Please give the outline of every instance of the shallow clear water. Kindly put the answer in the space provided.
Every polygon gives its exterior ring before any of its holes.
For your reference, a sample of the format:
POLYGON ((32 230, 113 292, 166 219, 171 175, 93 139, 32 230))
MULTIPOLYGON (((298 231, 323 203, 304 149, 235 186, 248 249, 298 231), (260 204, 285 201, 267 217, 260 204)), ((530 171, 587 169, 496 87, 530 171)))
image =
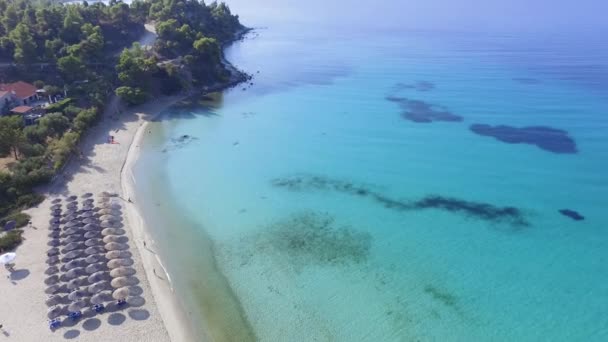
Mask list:
POLYGON ((186 308, 198 327, 203 315, 210 326, 252 331, 262 341, 542 340, 608 340, 608 216, 605 209, 608 197, 608 45, 599 39, 562 36, 532 37, 505 35, 386 31, 361 33, 281 27, 257 30, 227 51, 227 57, 240 68, 254 74, 253 85, 240 86, 196 107, 170 109, 164 119, 152 125, 137 167, 139 202, 143 207, 161 253, 186 308), (471 132, 469 125, 547 126, 565 131, 575 141, 577 153, 558 153, 529 144, 511 144, 471 132), (404 119, 404 99, 420 101, 410 111, 449 112, 463 120, 422 123, 404 119), (568 207, 586 218, 577 222, 557 211, 568 207))

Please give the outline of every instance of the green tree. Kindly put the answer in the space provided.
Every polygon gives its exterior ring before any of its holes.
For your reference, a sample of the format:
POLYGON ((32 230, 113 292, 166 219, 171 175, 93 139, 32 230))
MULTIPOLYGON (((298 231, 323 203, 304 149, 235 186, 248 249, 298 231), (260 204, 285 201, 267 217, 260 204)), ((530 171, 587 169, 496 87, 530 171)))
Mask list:
POLYGON ((142 104, 147 98, 146 92, 141 89, 137 87, 121 86, 116 89, 116 95, 123 99, 127 104, 132 105, 142 104))
POLYGON ((67 81, 73 81, 83 78, 83 74, 86 68, 84 64, 80 58, 72 55, 69 55, 64 57, 59 58, 57 64, 59 70, 63 78, 67 81))
POLYGON ((219 60, 220 52, 220 48, 218 44, 216 39, 212 38, 208 38, 204 37, 197 40, 193 43, 193 46, 198 55, 210 62, 217 63, 219 60))
POLYGON ((62 135, 70 126, 70 120, 61 113, 51 113, 46 115, 39 120, 38 125, 39 129, 43 131, 46 136, 57 137, 62 135))
POLYGON ((10 32, 9 36, 14 46, 14 57, 15 61, 21 64, 31 64, 36 60, 37 56, 37 46, 35 42, 28 26, 22 23, 19 23, 14 30, 10 32))
POLYGON ((12 152, 15 159, 18 160, 19 158, 19 149, 25 142, 25 137, 22 130, 23 126, 23 120, 18 116, 6 116, 4 117, 0 117, 0 150, 8 151, 12 152))

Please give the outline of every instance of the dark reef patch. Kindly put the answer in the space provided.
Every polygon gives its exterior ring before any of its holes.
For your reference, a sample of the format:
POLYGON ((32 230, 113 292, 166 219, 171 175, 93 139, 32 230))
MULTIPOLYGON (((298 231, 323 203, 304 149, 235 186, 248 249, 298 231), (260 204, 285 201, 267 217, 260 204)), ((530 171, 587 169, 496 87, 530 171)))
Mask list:
POLYGON ((451 112, 444 107, 419 100, 414 100, 402 97, 392 95, 386 97, 387 100, 398 104, 402 109, 401 115, 403 119, 418 123, 429 123, 438 121, 453 122, 458 122, 463 121, 464 118, 451 112))
POLYGON ((506 223, 520 227, 529 225, 524 213, 519 209, 511 206, 501 207, 486 203, 469 201, 461 199, 436 195, 431 195, 415 200, 397 200, 363 185, 354 184, 350 182, 312 175, 301 175, 289 177, 279 178, 272 180, 272 186, 284 188, 290 191, 303 191, 316 190, 333 191, 355 196, 369 198, 388 209, 399 211, 412 211, 430 209, 434 209, 463 214, 467 217, 498 223, 506 223))
POLYGON ((586 218, 576 211, 569 209, 562 209, 558 211, 560 212, 559 213, 576 221, 581 221, 585 219, 586 218))
POLYGON ((431 195, 414 202, 414 207, 418 209, 438 209, 453 212, 461 212, 468 216, 489 221, 509 220, 514 225, 524 226, 528 225, 520 210, 514 207, 499 207, 484 203, 475 202, 454 198, 431 195))
POLYGON ((171 138, 170 143, 161 151, 163 152, 167 152, 173 150, 180 149, 185 147, 189 144, 199 139, 195 137, 188 135, 183 135, 176 138, 171 138))
POLYGON ((434 299, 449 307, 456 308, 458 303, 457 297, 445 291, 431 285, 425 285, 424 292, 430 295, 434 299))
POLYGON ((303 266, 317 265, 328 266, 342 266, 366 262, 369 256, 372 239, 370 234, 358 231, 349 226, 339 225, 331 215, 321 212, 310 212, 306 211, 294 214, 270 224, 262 229, 254 236, 253 241, 247 236, 244 241, 246 246, 257 248, 257 252, 263 251, 270 252, 288 260, 299 268, 303 266))
POLYGON ((494 126, 483 124, 474 124, 470 126, 470 130, 479 135, 486 136, 490 136, 500 141, 511 144, 517 144, 521 143, 533 145, 550 152, 562 154, 573 154, 577 153, 577 146, 575 140, 570 137, 566 131, 544 126, 515 127, 503 125, 494 126))
POLYGON ((404 90, 408 90, 410 89, 422 92, 425 92, 430 91, 435 89, 435 84, 432 83, 427 81, 418 81, 412 84, 398 83, 393 87, 397 91, 404 90))
POLYGON ((539 79, 531 78, 513 78, 512 80, 519 83, 526 84, 538 84, 542 83, 539 79))

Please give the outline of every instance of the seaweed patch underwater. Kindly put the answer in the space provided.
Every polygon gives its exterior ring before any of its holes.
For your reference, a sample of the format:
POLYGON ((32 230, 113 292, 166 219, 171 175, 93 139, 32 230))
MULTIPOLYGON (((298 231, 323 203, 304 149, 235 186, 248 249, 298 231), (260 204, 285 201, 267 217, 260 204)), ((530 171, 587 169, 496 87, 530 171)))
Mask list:
POLYGON ((481 202, 477 202, 456 198, 437 195, 430 195, 414 200, 400 200, 394 199, 370 188, 345 181, 318 176, 306 175, 285 177, 272 180, 273 186, 293 191, 321 190, 338 192, 360 197, 370 198, 388 209, 406 212, 418 210, 434 209, 463 214, 464 216, 496 223, 506 223, 516 227, 523 227, 531 225, 522 210, 511 206, 503 207, 481 202))

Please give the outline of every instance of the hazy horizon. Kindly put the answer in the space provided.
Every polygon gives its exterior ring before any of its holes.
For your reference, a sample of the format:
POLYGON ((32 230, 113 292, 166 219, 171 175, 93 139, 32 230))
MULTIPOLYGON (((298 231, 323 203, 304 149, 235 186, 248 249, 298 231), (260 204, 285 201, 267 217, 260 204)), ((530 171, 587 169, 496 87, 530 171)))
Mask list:
POLYGON ((570 31, 608 30, 608 23, 605 19, 605 15, 608 11, 608 2, 600 0, 581 0, 577 2, 538 0, 533 3, 526 0, 489 0, 485 1, 473 0, 448 1, 444 0, 411 1, 407 2, 392 0, 376 3, 358 0, 350 1, 329 1, 311 0, 307 1, 283 0, 264 0, 260 1, 242 0, 225 0, 231 9, 240 16, 243 23, 254 26, 259 25, 272 24, 279 20, 292 23, 297 22, 304 24, 313 22, 320 25, 354 25, 378 28, 392 28, 452 30, 533 31, 557 32, 570 31))

